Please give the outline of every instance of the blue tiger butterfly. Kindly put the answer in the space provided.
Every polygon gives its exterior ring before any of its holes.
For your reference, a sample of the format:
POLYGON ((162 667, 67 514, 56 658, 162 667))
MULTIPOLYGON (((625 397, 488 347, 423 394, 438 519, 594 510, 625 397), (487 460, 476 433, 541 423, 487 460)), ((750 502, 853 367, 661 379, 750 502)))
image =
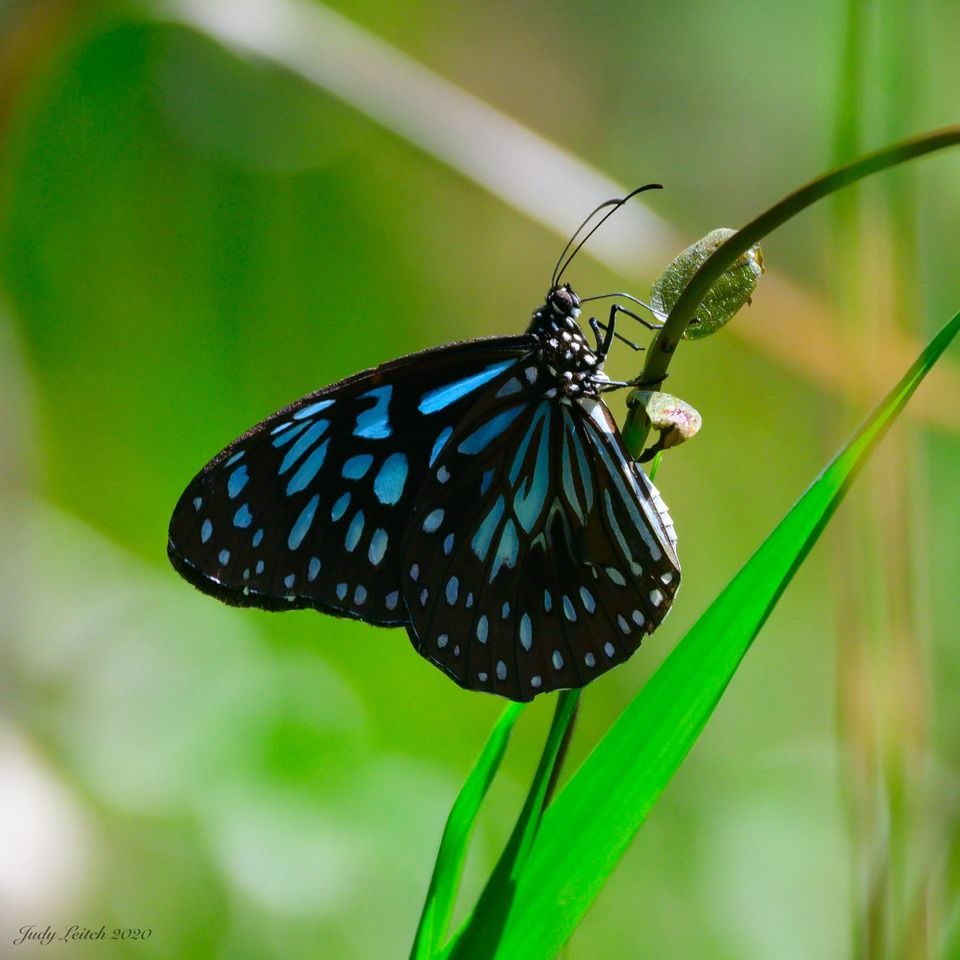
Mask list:
POLYGON ((232 442, 203 468, 182 494, 170 521, 168 554, 176 570, 197 588, 229 604, 275 610, 310 608, 383 626, 405 627, 416 650, 463 687, 524 701, 554 689, 581 687, 631 655, 668 612, 680 582, 673 523, 659 494, 626 449, 601 393, 624 385, 602 372, 618 312, 646 321, 615 303, 606 326, 590 320, 596 343, 591 346, 577 322, 583 301, 561 277, 571 259, 610 213, 647 186, 597 208, 570 239, 554 271, 549 292, 523 335, 459 342, 406 356, 320 389, 273 414, 232 442), (564 256, 593 215, 609 209, 564 262, 564 256))

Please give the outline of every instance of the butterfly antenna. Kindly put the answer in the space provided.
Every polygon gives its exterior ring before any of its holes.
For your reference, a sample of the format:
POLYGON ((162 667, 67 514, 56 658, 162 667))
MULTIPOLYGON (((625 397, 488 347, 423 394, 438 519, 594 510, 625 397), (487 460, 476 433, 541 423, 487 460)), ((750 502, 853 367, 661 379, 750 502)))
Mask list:
POLYGON ((594 217, 599 212, 609 206, 619 205, 623 201, 618 199, 611 199, 600 204, 593 210, 588 215, 577 228, 566 244, 557 261, 551 276, 551 289, 556 287, 559 277, 560 266, 570 248, 576 240, 580 233, 594 217))
POLYGON ((556 287, 569 265, 583 246, 613 213, 625 204, 633 197, 645 191, 664 188, 658 183, 650 183, 635 189, 619 200, 608 201, 594 210, 580 226, 563 251, 551 279, 551 287, 556 287), (564 257, 580 232, 598 211, 608 206, 612 207, 588 232, 564 261, 564 257))

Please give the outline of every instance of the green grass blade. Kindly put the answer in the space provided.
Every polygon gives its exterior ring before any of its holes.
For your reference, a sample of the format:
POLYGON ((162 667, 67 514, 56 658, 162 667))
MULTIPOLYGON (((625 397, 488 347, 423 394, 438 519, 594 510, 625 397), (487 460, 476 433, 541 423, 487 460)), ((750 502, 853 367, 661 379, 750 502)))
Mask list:
POLYGON ((477 956, 478 945, 496 941, 510 912, 518 880, 528 860, 542 817, 549 786, 556 771, 562 744, 575 716, 581 690, 564 690, 559 695, 553 719, 538 766, 525 802, 510 838, 475 908, 462 931, 454 940, 452 953, 443 955, 459 960, 460 957, 477 956))
POLYGON ((445 826, 420 921, 411 952, 411 960, 427 960, 435 956, 445 938, 450 921, 473 827, 481 804, 500 765, 512 731, 525 704, 511 703, 504 710, 493 729, 476 763, 468 776, 455 801, 445 826))
POLYGON ((495 938, 471 938, 471 951, 456 954, 465 958, 543 960, 555 957, 593 902, 655 802, 692 747, 761 626, 835 510, 852 479, 924 377, 960 329, 960 313, 930 343, 906 375, 811 486, 679 644, 598 745, 543 816, 525 871, 518 881, 510 917, 495 938))

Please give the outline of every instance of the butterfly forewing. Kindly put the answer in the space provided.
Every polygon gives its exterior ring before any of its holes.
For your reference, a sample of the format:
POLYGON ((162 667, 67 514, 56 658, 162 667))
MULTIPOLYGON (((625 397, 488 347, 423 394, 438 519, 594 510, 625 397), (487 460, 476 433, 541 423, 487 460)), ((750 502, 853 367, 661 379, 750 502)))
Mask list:
POLYGON ((581 686, 633 653, 643 636, 663 620, 679 581, 679 568, 671 540, 673 527, 656 491, 627 456, 610 413, 599 400, 558 400, 548 387, 554 378, 544 366, 528 358, 491 385, 484 403, 469 407, 428 471, 407 530, 401 583, 411 622, 409 631, 416 649, 464 686, 524 700, 551 689, 581 686))
POLYGON ((415 504, 421 499, 427 473, 466 410, 510 375, 510 369, 531 352, 530 337, 516 337, 466 342, 417 354, 357 375, 308 396, 257 425, 215 457, 188 486, 175 509, 170 525, 168 551, 176 568, 195 585, 229 603, 275 609, 307 606, 380 624, 401 624, 409 621, 401 594, 403 533, 415 504))

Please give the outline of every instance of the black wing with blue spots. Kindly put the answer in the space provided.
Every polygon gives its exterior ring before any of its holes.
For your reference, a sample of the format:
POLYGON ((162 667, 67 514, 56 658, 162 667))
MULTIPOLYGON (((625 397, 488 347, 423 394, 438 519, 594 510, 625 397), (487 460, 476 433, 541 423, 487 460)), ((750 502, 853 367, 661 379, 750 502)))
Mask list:
POLYGON ((428 472, 452 427, 468 408, 476 407, 533 350, 530 336, 471 341, 416 354, 360 374, 309 395, 261 422, 218 454, 189 485, 174 510, 169 529, 168 553, 175 568, 195 586, 227 603, 276 610, 307 607, 385 625, 401 625, 410 622, 400 592, 404 531, 428 472))
POLYGON ((527 700, 547 690, 582 686, 632 655, 645 635, 657 627, 671 606, 680 578, 672 521, 657 491, 626 452, 610 412, 598 398, 571 399, 554 391, 555 375, 546 364, 530 361, 516 365, 481 409, 473 406, 450 432, 417 497, 405 545, 402 593, 410 616, 409 634, 417 650, 465 687, 490 691, 516 700, 527 700))
POLYGON ((657 492, 625 450, 614 420, 599 397, 613 385, 601 370, 613 333, 593 350, 576 324, 580 301, 567 285, 553 288, 524 336, 459 343, 403 358, 322 389, 263 421, 216 456, 187 487, 171 519, 168 551, 175 568, 196 586, 228 603, 278 610, 305 607, 407 629, 416 650, 463 686, 523 701, 556 688, 580 687, 630 656, 668 612, 681 578, 672 523, 657 492))

